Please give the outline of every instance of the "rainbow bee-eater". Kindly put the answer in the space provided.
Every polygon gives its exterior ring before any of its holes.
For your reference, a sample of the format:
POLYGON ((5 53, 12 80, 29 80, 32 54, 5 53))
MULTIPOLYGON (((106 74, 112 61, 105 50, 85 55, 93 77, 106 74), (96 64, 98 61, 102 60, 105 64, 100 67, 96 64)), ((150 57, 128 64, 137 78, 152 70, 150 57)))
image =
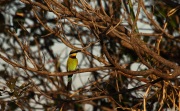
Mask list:
MULTIPOLYGON (((78 59, 76 57, 77 53, 81 51, 79 50, 73 50, 69 53, 69 57, 67 61, 67 71, 70 72, 68 71, 73 71, 77 70, 78 63, 78 59)), ((72 75, 68 75, 68 79, 67 90, 71 90, 72 79, 73 73, 72 75)))
POLYGON ((24 10, 25 12, 24 8, 20 8, 22 9, 18 9, 15 14, 13 18, 13 28, 14 26, 16 33, 17 31, 17 30, 21 28, 21 24, 23 26, 25 22, 25 15, 24 10))

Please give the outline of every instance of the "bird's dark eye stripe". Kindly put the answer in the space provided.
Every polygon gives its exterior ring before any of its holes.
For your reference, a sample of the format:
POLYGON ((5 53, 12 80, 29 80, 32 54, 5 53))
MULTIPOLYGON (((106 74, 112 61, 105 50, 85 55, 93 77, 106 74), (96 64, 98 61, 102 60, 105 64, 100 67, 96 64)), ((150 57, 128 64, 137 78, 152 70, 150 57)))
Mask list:
POLYGON ((75 51, 69 53, 71 54, 76 53, 81 51, 79 50, 75 51))
POLYGON ((77 53, 75 52, 70 52, 70 54, 77 53))

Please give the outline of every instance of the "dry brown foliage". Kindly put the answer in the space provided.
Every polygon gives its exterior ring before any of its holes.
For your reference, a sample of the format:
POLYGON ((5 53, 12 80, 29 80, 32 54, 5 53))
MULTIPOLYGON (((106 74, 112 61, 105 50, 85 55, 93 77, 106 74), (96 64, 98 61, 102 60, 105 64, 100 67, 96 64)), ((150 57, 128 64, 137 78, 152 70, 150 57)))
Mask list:
MULTIPOLYGON (((149 1, 137 0, 139 1, 121 0, 68 0, 43 0, 41 1, 23 0, 19 2, 25 4, 25 7, 21 8, 22 19, 27 18, 25 22, 19 21, 15 24, 13 20, 13 29, 11 25, 2 25, 0 32, 3 32, 0 51, 0 61, 5 61, 0 64, 2 67, 0 80, 2 80, 0 88, 0 93, 2 97, 0 101, 1 109, 15 110, 19 109, 24 110, 44 110, 53 111, 60 110, 62 111, 70 109, 79 111, 91 109, 95 111, 99 109, 104 111, 121 110, 161 110, 170 108, 172 110, 179 110, 180 106, 178 102, 180 98, 179 84, 180 66, 180 28, 179 23, 180 17, 180 6, 175 2, 166 0, 149 3, 149 1), (82 56, 79 62, 79 70, 72 72, 68 72, 64 71, 65 67, 65 62, 68 56, 67 47, 77 50, 81 50, 82 56), (82 86, 71 91, 66 91, 66 81, 64 77, 71 74, 84 76, 86 72, 90 72, 89 78, 82 86), (57 42, 60 46, 61 51, 60 54, 51 49, 57 42), (131 70, 135 63, 138 68, 137 70, 131 70), (66 58, 60 59, 63 54, 66 58), (145 26, 140 28, 141 24, 145 26), (7 44, 8 48, 3 45, 7 44), (146 5, 148 3, 151 5, 146 5), (48 17, 50 15, 53 17, 48 17)), ((2 2, 3 6, 1 10, 5 15, 11 15, 5 10, 12 2, 7 3, 2 2)))

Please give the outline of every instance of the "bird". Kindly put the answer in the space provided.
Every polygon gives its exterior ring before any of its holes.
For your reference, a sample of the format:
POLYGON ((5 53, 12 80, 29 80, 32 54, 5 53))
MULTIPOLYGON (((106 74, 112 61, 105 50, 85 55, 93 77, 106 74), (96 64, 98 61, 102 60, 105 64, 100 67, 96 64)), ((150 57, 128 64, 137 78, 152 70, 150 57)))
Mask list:
MULTIPOLYGON (((67 72, 73 71, 77 70, 78 63, 78 59, 76 57, 77 53, 81 51, 79 50, 72 50, 71 52, 70 50, 69 57, 67 60, 67 64, 66 69, 67 67, 67 72)), ((70 91, 71 89, 72 79, 73 73, 72 75, 68 75, 68 79, 67 90, 70 91)))
POLYGON ((22 11, 24 11, 23 7, 22 9, 18 9, 15 14, 13 18, 13 26, 15 29, 17 33, 17 30, 21 28, 21 24, 23 26, 25 22, 25 12, 22 11))

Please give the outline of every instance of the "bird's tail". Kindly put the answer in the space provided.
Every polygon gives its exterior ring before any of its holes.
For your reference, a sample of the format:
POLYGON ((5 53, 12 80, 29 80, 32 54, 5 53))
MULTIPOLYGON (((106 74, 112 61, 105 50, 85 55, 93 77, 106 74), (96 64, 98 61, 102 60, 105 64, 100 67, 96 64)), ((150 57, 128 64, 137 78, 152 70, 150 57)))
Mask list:
POLYGON ((72 80, 72 75, 69 75, 68 78, 67 91, 71 91, 72 89, 71 90, 72 80))
POLYGON ((71 91, 72 79, 68 81, 67 87, 67 91, 71 91))

